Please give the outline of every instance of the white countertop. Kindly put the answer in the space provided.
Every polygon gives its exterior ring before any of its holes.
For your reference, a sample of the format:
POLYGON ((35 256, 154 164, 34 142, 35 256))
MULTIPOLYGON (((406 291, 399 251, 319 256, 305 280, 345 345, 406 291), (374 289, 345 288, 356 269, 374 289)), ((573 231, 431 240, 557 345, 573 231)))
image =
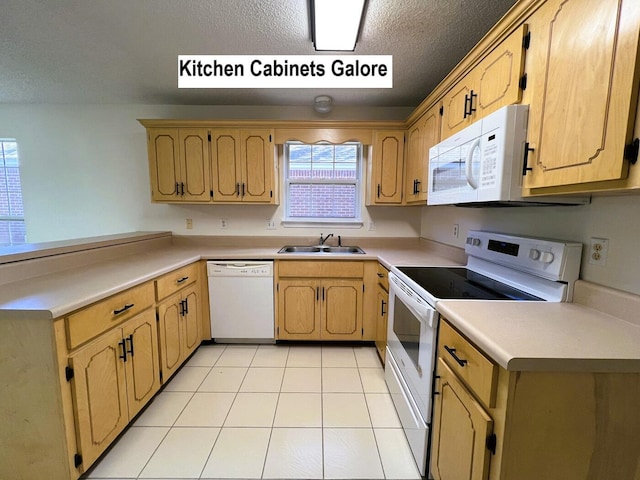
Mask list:
MULTIPOLYGON (((508 370, 619 372, 640 372, 640 323, 634 323, 640 308, 640 297, 585 282, 577 281, 573 304, 568 303, 459 300, 440 301, 437 308, 456 328, 501 366, 508 370)), ((8 263, 0 267, 0 299, 0 320, 24 318, 50 320, 66 314, 180 267, 202 259, 254 259, 377 260, 387 266, 415 265, 432 266, 464 264, 464 256, 455 249, 421 239, 373 239, 370 244, 363 240, 359 245, 366 251, 365 255, 277 254, 278 249, 288 242, 272 238, 211 239, 171 238, 153 235, 132 236, 136 242, 141 238, 157 238, 154 248, 146 248, 147 243, 139 243, 135 254, 119 255, 83 264, 64 261, 64 267, 12 282, 7 282, 6 272, 27 269, 30 262, 43 262, 66 256, 68 245, 63 252, 52 251, 48 257, 8 263)), ((124 238, 118 237, 115 241, 122 242, 124 238)))
POLYGON ((597 372, 640 372, 640 326, 583 305, 572 303, 493 301, 446 300, 438 303, 437 309, 446 319, 474 344, 506 370, 525 371, 574 371, 597 372))

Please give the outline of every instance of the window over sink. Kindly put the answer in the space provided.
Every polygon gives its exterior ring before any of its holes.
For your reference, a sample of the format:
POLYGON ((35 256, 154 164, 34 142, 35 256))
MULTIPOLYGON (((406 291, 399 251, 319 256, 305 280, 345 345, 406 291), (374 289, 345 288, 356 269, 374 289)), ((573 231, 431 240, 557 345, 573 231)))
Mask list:
POLYGON ((287 142, 284 147, 285 161, 285 222, 291 225, 313 223, 361 224, 361 179, 362 145, 354 141, 338 145, 329 143, 307 144, 299 142, 287 142))

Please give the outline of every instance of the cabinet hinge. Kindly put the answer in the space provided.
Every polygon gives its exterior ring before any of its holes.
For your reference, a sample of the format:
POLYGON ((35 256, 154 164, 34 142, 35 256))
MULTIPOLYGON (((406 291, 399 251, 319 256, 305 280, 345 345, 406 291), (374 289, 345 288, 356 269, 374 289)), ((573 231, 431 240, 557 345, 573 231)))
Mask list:
POLYGON ((69 381, 74 378, 74 370, 72 367, 66 366, 65 369, 65 377, 67 381, 69 381))
POLYGON ((625 146, 624 153, 624 158, 632 164, 636 164, 638 157, 640 149, 640 139, 637 138, 630 143, 630 144, 625 146))
POLYGON ((74 465, 77 469, 81 464, 82 466, 83 460, 82 455, 81 455, 77 453, 74 456, 74 465))
POLYGON ((531 32, 526 32, 528 33, 524 35, 523 40, 523 48, 525 49, 529 49, 531 40, 531 32))
POLYGON ((444 107, 442 106, 440 106, 439 111, 440 116, 443 116, 444 112, 444 107))
POLYGON ((487 437, 486 442, 486 446, 488 451, 489 449, 494 456, 496 452, 497 438, 495 434, 496 433, 493 433, 487 437))
POLYGON ((526 73, 522 75, 519 80, 519 88, 522 90, 526 90, 527 84, 527 75, 526 73))

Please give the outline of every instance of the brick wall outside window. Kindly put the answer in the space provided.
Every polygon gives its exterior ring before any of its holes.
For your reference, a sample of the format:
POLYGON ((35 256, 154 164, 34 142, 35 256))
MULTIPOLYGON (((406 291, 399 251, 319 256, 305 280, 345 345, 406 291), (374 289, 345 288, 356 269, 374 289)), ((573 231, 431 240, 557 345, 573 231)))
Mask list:
POLYGON ((24 214, 21 185, 19 171, 19 165, 17 147, 15 140, 10 139, 0 140, 0 246, 24 243, 26 242, 26 234, 24 220, 24 214))

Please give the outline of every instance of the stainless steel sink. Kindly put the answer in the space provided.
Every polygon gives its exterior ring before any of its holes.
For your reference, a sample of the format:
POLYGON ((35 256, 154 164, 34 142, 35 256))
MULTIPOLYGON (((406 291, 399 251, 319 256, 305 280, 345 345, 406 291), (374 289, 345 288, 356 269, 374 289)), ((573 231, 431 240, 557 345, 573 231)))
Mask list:
POLYGON ((308 253, 329 254, 333 253, 338 254, 362 254, 366 253, 359 247, 355 246, 283 246, 277 253, 308 253))

